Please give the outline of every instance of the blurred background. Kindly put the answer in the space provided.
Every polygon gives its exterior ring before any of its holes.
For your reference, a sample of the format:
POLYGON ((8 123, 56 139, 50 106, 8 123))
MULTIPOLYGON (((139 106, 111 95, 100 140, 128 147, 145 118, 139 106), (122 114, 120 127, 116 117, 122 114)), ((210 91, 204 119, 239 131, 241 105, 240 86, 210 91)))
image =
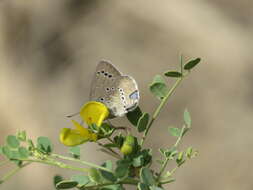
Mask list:
MULTIPOLYGON (((167 147, 175 141, 167 132, 168 125, 181 126, 183 110, 187 107, 191 113, 193 121, 193 129, 183 141, 182 148, 191 145, 199 150, 199 156, 186 164, 176 174, 177 182, 167 185, 166 189, 209 190, 217 189, 230 190, 242 189, 249 190, 253 188, 251 165, 253 160, 252 145, 253 80, 252 69, 253 20, 252 1, 248 0, 235 1, 223 0, 148 1, 140 0, 133 2, 129 1, 75 0, 0 0, 0 144, 4 143, 6 135, 15 133, 17 129, 28 131, 30 137, 47 136, 53 140, 55 152, 66 153, 68 149, 59 143, 58 136, 60 129, 72 125, 65 115, 76 112, 88 98, 91 79, 97 63, 102 59, 110 60, 124 73, 131 75, 137 80, 141 93, 140 107, 151 114, 159 103, 148 90, 148 86, 155 74, 163 73, 165 70, 178 68, 178 56, 183 53, 186 60, 191 58, 202 57, 202 62, 180 86, 156 122, 145 146, 152 145, 155 151, 158 147, 167 147)), ((0 187, 4 190, 25 189, 53 190, 52 179, 55 174, 61 173, 67 178, 72 172, 38 164, 32 164, 20 172, 0 187)), ((89 143, 82 146, 82 159, 99 163, 110 158, 101 152, 96 154, 97 147, 89 143)), ((10 164, 0 169, 1 176, 14 165, 10 164)), ((128 125, 126 118, 121 118, 114 121, 128 125)), ((158 151, 152 152, 158 157, 158 151)), ((174 81, 168 80, 169 86, 174 81)))

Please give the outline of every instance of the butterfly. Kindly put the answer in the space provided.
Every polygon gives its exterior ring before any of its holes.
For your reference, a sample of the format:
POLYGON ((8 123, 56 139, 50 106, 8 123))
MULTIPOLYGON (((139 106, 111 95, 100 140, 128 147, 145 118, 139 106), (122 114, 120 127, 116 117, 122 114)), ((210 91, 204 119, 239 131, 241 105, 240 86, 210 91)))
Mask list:
POLYGON ((102 103, 106 105, 110 112, 110 118, 123 116, 127 113, 134 110, 138 105, 140 97, 138 87, 135 79, 130 76, 122 74, 114 65, 107 61, 102 60, 98 64, 91 84, 90 97, 90 101, 97 101, 102 103))

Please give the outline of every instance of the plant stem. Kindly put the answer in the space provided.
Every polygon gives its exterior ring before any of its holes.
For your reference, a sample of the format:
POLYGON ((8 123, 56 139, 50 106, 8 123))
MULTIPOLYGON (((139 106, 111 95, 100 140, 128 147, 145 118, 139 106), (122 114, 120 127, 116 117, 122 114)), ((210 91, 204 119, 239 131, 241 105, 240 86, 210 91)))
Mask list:
POLYGON ((164 171, 168 163, 169 159, 170 158, 166 158, 163 164, 162 165, 162 166, 159 173, 158 174, 157 181, 159 182, 160 179, 162 174, 163 174, 164 171))
POLYGON ((178 138, 177 139, 176 143, 174 145, 175 149, 177 147, 181 140, 183 135, 183 133, 186 127, 184 124, 181 130, 181 132, 178 138))
POLYGON ((122 185, 125 184, 132 185, 136 185, 140 182, 139 181, 134 179, 128 180, 130 179, 125 179, 125 180, 115 183, 111 182, 109 183, 105 183, 94 185, 86 186, 78 188, 82 190, 86 189, 84 190, 89 189, 95 189, 93 188, 97 189, 98 187, 102 187, 111 185, 122 184, 122 185))
POLYGON ((184 72, 183 67, 183 56, 184 55, 180 54, 180 66, 182 76, 183 74, 183 70, 184 72))
POLYGON ((88 172, 89 170, 86 168, 81 168, 69 165, 62 162, 61 162, 54 160, 50 159, 52 160, 44 159, 46 160, 30 159, 19 159, 23 161, 34 162, 50 165, 59 167, 64 169, 68 169, 76 171, 84 172, 88 172))
POLYGON ((149 123, 143 135, 141 142, 141 146, 143 145, 149 131, 149 130, 151 127, 153 123, 159 114, 162 108, 163 108, 167 101, 171 96, 177 87, 181 82, 183 78, 183 76, 177 79, 177 80, 171 88, 167 94, 161 101, 161 102, 155 111, 150 122, 149 123))
MULTIPOLYGON (((166 168, 167 164, 168 164, 169 158, 166 158, 161 168, 159 173, 158 174, 157 181, 159 182, 161 176, 166 168)), ((186 126, 184 125, 181 130, 181 132, 179 136, 178 137, 176 143, 172 146, 176 148, 179 144, 182 138, 184 130, 185 130, 186 126)), ((178 167, 178 166, 174 168, 171 172, 172 175, 178 167)))
POLYGON ((26 162, 28 163, 23 164, 20 166, 15 168, 9 172, 3 177, 0 179, 0 184, 4 183, 6 181, 14 175, 21 169, 30 164, 32 163, 30 162, 26 162))
POLYGON ((61 159, 72 161, 78 162, 88 166, 103 170, 108 172, 112 172, 112 171, 108 169, 98 165, 88 162, 73 158, 60 155, 56 154, 51 154, 51 156, 56 158, 61 159))
POLYGON ((175 181, 175 179, 171 179, 164 181, 160 182, 161 185, 164 184, 170 183, 175 181))

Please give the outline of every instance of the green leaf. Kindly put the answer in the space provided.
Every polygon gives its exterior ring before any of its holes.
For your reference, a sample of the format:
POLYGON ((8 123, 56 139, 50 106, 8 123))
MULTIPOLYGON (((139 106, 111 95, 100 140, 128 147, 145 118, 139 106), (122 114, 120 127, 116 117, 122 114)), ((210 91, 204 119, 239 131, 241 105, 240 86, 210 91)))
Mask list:
POLYGON ((181 134, 181 129, 177 128, 169 128, 169 132, 172 136, 179 137, 181 134))
POLYGON ((160 100, 164 98, 167 94, 168 93, 168 89, 166 85, 164 80, 163 79, 160 75, 156 75, 154 78, 152 83, 149 88, 150 88, 150 91, 160 100))
POLYGON ((184 65, 184 69, 186 70, 190 70, 198 64, 201 60, 200 58, 195 58, 197 59, 191 60, 187 63, 184 65))
POLYGON ((184 157, 184 151, 183 153, 182 151, 178 153, 178 158, 177 156, 176 162, 179 168, 179 166, 180 166, 185 162, 184 157))
POLYGON ((150 190, 165 190, 163 188, 155 186, 150 186, 150 190))
MULTIPOLYGON (((107 180, 107 181, 114 182, 117 180, 117 179, 112 172, 108 172, 103 170, 100 170, 100 172, 103 178, 107 180)), ((101 165, 104 167, 110 170, 114 169, 112 167, 112 161, 109 160, 107 161, 103 164, 101 165)))
POLYGON ((132 162, 134 167, 146 166, 146 165, 150 163, 152 159, 151 150, 149 149, 145 149, 140 152, 137 152, 139 153, 135 155, 132 162))
POLYGON ((192 147, 188 147, 186 151, 186 156, 190 159, 192 155, 193 151, 193 148, 192 147))
POLYGON ((134 167, 138 167, 143 166, 144 162, 144 160, 143 155, 140 155, 132 160, 134 161, 132 162, 134 167))
POLYGON ((26 131, 22 130, 24 131, 19 131, 17 134, 17 136, 18 140, 22 141, 26 141, 26 131))
POLYGON ((102 188, 99 190, 126 190, 121 186, 123 185, 116 184, 114 185, 109 185, 102 188))
POLYGON ((18 150, 19 154, 22 159, 25 159, 29 157, 29 151, 24 147, 19 147, 18 150))
POLYGON ((155 180, 149 168, 143 167, 145 168, 141 168, 140 173, 141 182, 150 186, 150 185, 154 185, 155 184, 155 180))
POLYGON ((74 158, 79 159, 80 159, 80 147, 78 146, 73 146, 75 147, 70 147, 69 150, 70 153, 74 158))
POLYGON ((146 184, 142 183, 138 183, 138 187, 137 185, 138 190, 150 190, 149 186, 146 184))
POLYGON ((184 114, 184 122, 186 123, 187 127, 190 127, 191 125, 191 118, 190 114, 187 109, 185 109, 184 114))
POLYGON ((180 72, 176 71, 168 71, 163 74, 168 77, 173 77, 177 78, 182 77, 182 74, 180 72))
POLYGON ((90 168, 89 172, 88 173, 89 179, 93 182, 99 183, 103 181, 102 180, 99 170, 98 170, 95 168, 90 168))
POLYGON ((11 157, 11 151, 9 147, 7 146, 3 146, 2 149, 3 154, 8 158, 10 159, 11 157))
POLYGON ((115 129, 111 127, 111 125, 107 123, 102 123, 101 128, 100 126, 100 131, 98 132, 102 132, 101 136, 109 136, 113 133, 115 129))
POLYGON ((114 142, 118 145, 116 146, 121 147, 123 145, 124 141, 124 137, 120 134, 119 135, 114 137, 114 142))
POLYGON ((50 141, 47 137, 38 137, 37 142, 37 148, 43 152, 47 153, 51 153, 53 149, 53 147, 50 141))
POLYGON ((60 182, 56 184, 56 188, 59 189, 70 189, 76 187, 78 184, 78 182, 70 180, 62 180, 64 181, 60 181, 60 182))
POLYGON ((126 115, 128 120, 129 120, 132 125, 137 126, 138 121, 141 116, 142 116, 142 112, 139 106, 137 107, 136 108, 136 109, 132 111, 127 113, 126 115))
POLYGON ((145 131, 149 121, 149 114, 147 113, 143 113, 143 115, 139 118, 137 126, 138 132, 142 132, 145 131))
POLYGON ((115 171, 115 176, 118 178, 124 178, 126 175, 127 177, 127 175, 129 171, 129 163, 119 162, 115 171))
POLYGON ((112 171, 113 169, 113 164, 111 160, 107 160, 103 165, 103 167, 104 167, 112 171))
POLYGON ((56 188, 56 185, 60 182, 64 180, 62 176, 58 175, 55 175, 53 179, 53 181, 54 185, 57 190, 59 188, 56 188))
POLYGON ((90 181, 88 176, 80 175, 81 174, 77 175, 73 175, 71 178, 72 182, 73 181, 79 182, 78 183, 79 186, 83 186, 89 183, 90 181))
POLYGON ((15 150, 11 150, 10 154, 11 152, 10 157, 10 159, 20 159, 21 158, 19 152, 15 150))
POLYGON ((12 148, 18 148, 20 144, 17 138, 15 137, 17 136, 10 135, 8 136, 7 137, 6 141, 8 146, 12 148))
POLYGON ((173 147, 165 151, 164 155, 166 155, 164 156, 170 159, 173 159, 174 157, 178 152, 175 147, 173 147))

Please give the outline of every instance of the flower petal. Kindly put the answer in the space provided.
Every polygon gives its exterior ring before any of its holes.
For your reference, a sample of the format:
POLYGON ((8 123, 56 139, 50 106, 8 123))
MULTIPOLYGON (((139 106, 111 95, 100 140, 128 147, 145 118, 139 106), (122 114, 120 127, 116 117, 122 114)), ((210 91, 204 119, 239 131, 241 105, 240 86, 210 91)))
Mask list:
POLYGON ((86 128, 85 128, 79 124, 79 123, 74 120, 72 120, 73 123, 76 128, 76 131, 77 129, 80 133, 80 135, 87 138, 91 141, 96 141, 97 139, 97 134, 93 133, 86 128))
POLYGON ((79 131, 79 130, 67 128, 62 128, 64 129, 61 129, 60 135, 60 139, 61 143, 62 143, 67 146, 74 146, 79 145, 85 142, 89 141, 89 136, 88 138, 81 135, 79 131))
POLYGON ((100 127, 102 123, 109 115, 109 111, 106 106, 102 103, 94 101, 90 101, 81 108, 80 114, 83 120, 89 125, 90 125, 93 123, 100 127))

